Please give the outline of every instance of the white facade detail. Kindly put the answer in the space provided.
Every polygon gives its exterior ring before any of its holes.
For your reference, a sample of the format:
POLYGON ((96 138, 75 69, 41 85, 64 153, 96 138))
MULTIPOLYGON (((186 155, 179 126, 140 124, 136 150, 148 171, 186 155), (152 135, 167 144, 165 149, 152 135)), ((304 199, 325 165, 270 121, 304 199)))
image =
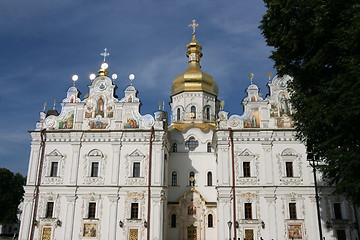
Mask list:
MULTIPOLYGON (((168 239, 187 239, 228 240, 236 235, 236 239, 299 239, 308 240, 319 239, 313 170, 308 161, 305 146, 295 138, 292 116, 293 112, 286 87, 291 78, 275 76, 268 85, 270 91, 268 97, 260 97, 258 85, 251 84, 243 101, 244 111, 242 115, 229 115, 217 99, 217 85, 203 72, 201 76, 209 82, 203 87, 186 87, 191 78, 184 77, 184 86, 175 85, 171 98, 170 125, 167 121, 168 114, 160 110, 151 115, 140 115, 139 108, 141 103, 134 86, 128 85, 120 99, 114 96, 116 87, 108 75, 107 69, 100 69, 97 77, 93 80, 86 98, 81 100, 76 86, 69 87, 66 98, 62 101, 60 114, 53 110, 41 114, 35 130, 30 133, 32 138, 29 168, 22 211, 19 239, 61 239, 68 240, 83 239, 124 240, 147 239, 157 240, 168 239)), ((343 233, 347 239, 355 239, 357 235, 355 209, 343 197, 332 194, 333 189, 318 175, 322 229, 325 239, 336 239, 343 233)), ((193 40, 188 46, 189 66, 200 66, 201 46, 196 42, 194 34, 193 40)))

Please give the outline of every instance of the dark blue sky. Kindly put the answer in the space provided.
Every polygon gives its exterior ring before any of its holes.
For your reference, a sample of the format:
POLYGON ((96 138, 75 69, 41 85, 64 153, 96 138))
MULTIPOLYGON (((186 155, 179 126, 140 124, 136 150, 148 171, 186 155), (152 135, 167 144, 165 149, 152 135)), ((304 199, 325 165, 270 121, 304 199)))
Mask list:
POLYGON ((185 70, 187 65, 186 44, 191 41, 192 29, 188 27, 194 17, 199 24, 196 35, 203 48, 202 69, 213 76, 219 87, 219 100, 225 100, 225 110, 233 114, 242 114, 241 100, 246 96, 244 91, 250 83, 248 76, 250 72, 255 74, 254 82, 261 88, 264 97, 268 92, 266 86, 267 80, 266 73, 271 72, 276 75, 272 61, 268 59, 271 51, 258 29, 259 23, 266 10, 262 0, 196 0, 109 0, 105 1, 93 0, 15 0, 2 0, 0 4, 0 84, 0 166, 26 175, 30 150, 30 137, 28 131, 34 129, 44 102, 48 103, 47 109, 52 108, 53 100, 57 100, 57 111, 61 110, 59 104, 66 95, 67 90, 72 84, 71 77, 74 73, 80 76, 76 86, 82 92, 81 99, 88 92, 89 74, 97 71, 102 61, 100 54, 106 46, 111 54, 108 58, 109 72, 118 74, 117 84, 118 88, 117 95, 121 98, 125 87, 129 84, 128 76, 131 72, 135 74, 134 86, 139 90, 139 97, 143 103, 141 114, 154 112, 158 108, 157 101, 162 100, 168 106, 171 85, 174 77, 185 70))

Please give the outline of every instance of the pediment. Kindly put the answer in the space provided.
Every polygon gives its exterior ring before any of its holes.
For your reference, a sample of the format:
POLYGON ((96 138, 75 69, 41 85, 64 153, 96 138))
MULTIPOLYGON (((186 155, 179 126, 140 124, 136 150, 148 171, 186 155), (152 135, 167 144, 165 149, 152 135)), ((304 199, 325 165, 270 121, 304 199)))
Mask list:
POLYGON ((239 154, 239 156, 240 156, 255 157, 255 153, 254 155, 250 150, 246 149, 244 151, 239 154))
POLYGON ((57 157, 62 157, 63 155, 56 149, 54 150, 50 153, 46 156, 57 157))
POLYGON ((131 157, 144 157, 146 156, 137 149, 136 150, 132 152, 132 153, 127 156, 131 157))

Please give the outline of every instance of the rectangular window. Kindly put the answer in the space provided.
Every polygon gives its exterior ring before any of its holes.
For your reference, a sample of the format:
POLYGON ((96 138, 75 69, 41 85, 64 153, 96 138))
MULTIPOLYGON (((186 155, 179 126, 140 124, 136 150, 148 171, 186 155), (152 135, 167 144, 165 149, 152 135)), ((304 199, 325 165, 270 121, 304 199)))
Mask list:
POLYGON ((96 210, 96 203, 89 203, 89 205, 88 218, 91 219, 95 218, 96 210))
POLYGON ((140 163, 138 162, 134 162, 133 165, 133 177, 140 177, 140 163))
POLYGON ((334 211, 335 219, 342 219, 341 204, 339 203, 334 203, 334 211))
POLYGON ((286 162, 286 176, 289 177, 293 177, 293 163, 291 162, 286 162))
POLYGON ((131 206, 131 219, 138 219, 138 203, 132 203, 131 206))
POLYGON ((338 230, 336 231, 337 239, 340 240, 346 240, 347 239, 345 230, 338 230))
POLYGON ((245 219, 252 219, 252 204, 250 203, 245 203, 245 219))
POLYGON ((296 208, 296 203, 289 203, 289 207, 290 219, 297 219, 296 208))
POLYGON ((91 171, 91 177, 98 177, 98 173, 99 163, 97 162, 92 162, 91 171))
POLYGON ((252 176, 250 174, 250 162, 243 162, 243 169, 244 177, 248 177, 252 176))
POLYGON ((45 217, 48 218, 52 218, 53 216, 53 212, 54 202, 47 202, 46 215, 45 217))
POLYGON ((50 175, 51 177, 55 177, 57 176, 58 166, 58 162, 52 162, 51 164, 51 168, 50 175))

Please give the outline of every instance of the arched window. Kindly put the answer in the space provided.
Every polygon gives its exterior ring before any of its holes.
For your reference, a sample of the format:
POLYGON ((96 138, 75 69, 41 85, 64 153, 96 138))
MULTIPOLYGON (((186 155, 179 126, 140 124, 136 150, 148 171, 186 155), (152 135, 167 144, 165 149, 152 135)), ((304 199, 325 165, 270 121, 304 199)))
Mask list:
POLYGON ((208 228, 213 228, 213 216, 214 215, 210 214, 208 216, 208 228))
POLYGON ((195 184, 195 175, 193 171, 192 170, 189 174, 189 184, 190 186, 194 186, 195 184))
POLYGON ((175 142, 173 145, 173 152, 177 152, 177 144, 175 142))
POLYGON ((211 152, 211 148, 212 148, 210 141, 208 144, 207 142, 207 152, 211 152))
POLYGON ((193 106, 191 108, 191 113, 195 114, 193 116, 194 119, 196 119, 196 108, 197 107, 193 106))
POLYGON ((176 214, 172 214, 171 217, 171 226, 172 228, 176 228, 176 214))
POLYGON ((180 121, 180 108, 178 108, 177 111, 177 121, 180 121))
POLYGON ((177 173, 178 172, 174 171, 172 173, 172 186, 177 186, 177 173))
POLYGON ((212 172, 209 171, 207 174, 207 184, 208 186, 212 186, 212 172))
POLYGON ((210 120, 210 108, 206 108, 206 119, 209 120, 210 120))

